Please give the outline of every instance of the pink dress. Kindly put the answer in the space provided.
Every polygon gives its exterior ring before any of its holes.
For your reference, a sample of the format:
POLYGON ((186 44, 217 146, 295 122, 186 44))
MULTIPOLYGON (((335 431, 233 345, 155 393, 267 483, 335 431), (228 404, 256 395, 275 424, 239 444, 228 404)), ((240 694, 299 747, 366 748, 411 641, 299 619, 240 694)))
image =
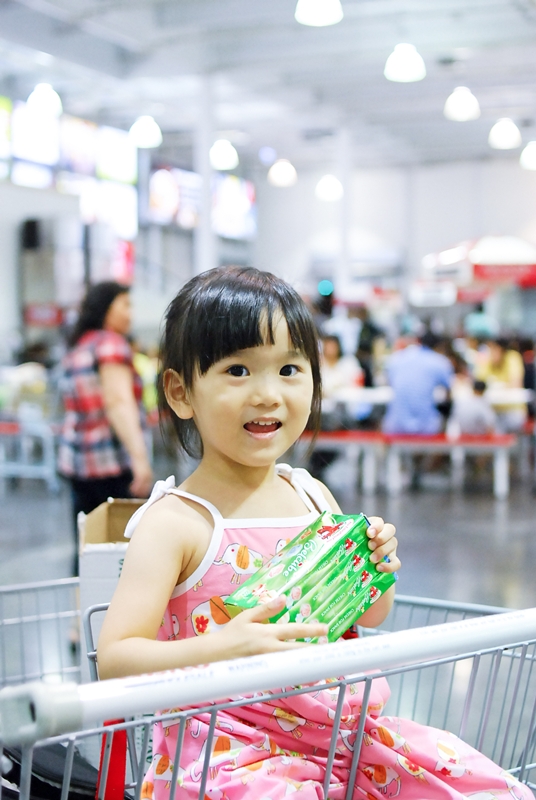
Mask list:
MULTIPOLYGON (((300 800, 324 799, 323 783, 337 700, 337 687, 271 701, 265 697, 255 704, 219 712, 212 748, 205 798, 220 800, 278 800, 298 790, 300 800)), ((384 800, 391 797, 415 800, 457 799, 492 800, 499 798, 535 800, 529 789, 453 734, 403 719, 381 715, 390 693, 386 679, 374 680, 366 711, 365 736, 352 797, 384 800)), ((173 640, 209 634, 225 623, 218 604, 269 557, 327 508, 327 501, 307 471, 279 464, 276 469, 289 480, 310 511, 297 518, 225 519, 211 503, 173 488, 173 478, 157 483, 149 500, 131 519, 125 535, 130 536, 145 508, 168 493, 193 500, 210 511, 214 519, 214 531, 207 553, 193 575, 176 588, 167 607, 157 639, 173 640)), ((168 800, 172 780, 177 781, 176 799, 198 798, 210 719, 208 714, 197 714, 187 722, 180 764, 174 764, 179 722, 154 726, 152 762, 143 785, 141 797, 150 800, 168 800)), ((346 689, 341 726, 328 796, 329 800, 343 800, 346 795, 355 735, 362 709, 363 684, 357 684, 346 689)))

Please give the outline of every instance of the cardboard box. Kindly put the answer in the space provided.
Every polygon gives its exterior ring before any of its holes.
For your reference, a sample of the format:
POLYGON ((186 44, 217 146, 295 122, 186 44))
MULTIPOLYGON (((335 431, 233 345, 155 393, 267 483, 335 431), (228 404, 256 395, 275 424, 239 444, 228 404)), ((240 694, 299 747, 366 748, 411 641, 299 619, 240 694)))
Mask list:
MULTIPOLYGON (((134 513, 145 501, 141 499, 119 499, 109 498, 107 502, 103 503, 88 515, 80 514, 78 518, 80 569, 80 602, 82 615, 89 606, 111 602, 122 568, 128 541, 123 535, 127 522, 134 513)), ((104 615, 100 614, 94 616, 92 627, 97 642, 104 615)), ((82 679, 85 683, 90 680, 88 661, 82 654, 82 679)))
POLYGON ((363 514, 347 516, 324 512, 226 599, 225 608, 230 618, 244 610, 284 595, 286 603, 280 612, 271 618, 270 622, 320 622, 328 625, 328 636, 310 638, 305 641, 336 641, 396 580, 396 574, 379 572, 369 558, 371 554, 366 533, 370 523, 363 514))

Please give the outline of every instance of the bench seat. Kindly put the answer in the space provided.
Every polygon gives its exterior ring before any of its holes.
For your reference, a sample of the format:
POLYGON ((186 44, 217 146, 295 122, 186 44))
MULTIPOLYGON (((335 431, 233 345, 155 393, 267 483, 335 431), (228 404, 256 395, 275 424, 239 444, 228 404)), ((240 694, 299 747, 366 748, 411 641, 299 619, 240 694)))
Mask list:
MULTIPOLYGON (((463 486, 465 459, 467 455, 484 454, 493 454, 494 472, 494 495, 498 498, 505 498, 509 492, 509 453, 518 441, 514 434, 462 435, 456 438, 449 437, 445 434, 427 435, 405 434, 385 434, 380 431, 360 430, 339 430, 337 431, 320 431, 315 440, 314 447, 327 447, 341 450, 357 470, 361 461, 361 479, 362 487, 365 492, 375 492, 378 482, 378 466, 381 458, 386 455, 386 489, 391 494, 398 494, 402 488, 401 460, 404 454, 422 454, 433 453, 450 455, 452 470, 452 482, 454 486, 463 486)), ((313 436, 312 431, 305 431, 299 442, 310 443, 313 436)))
POLYGON ((452 468, 452 481, 455 486, 463 485, 465 459, 467 454, 493 454, 494 482, 494 495, 498 498, 505 498, 509 492, 509 455, 518 440, 514 434, 461 435, 455 439, 444 434, 429 435, 387 434, 384 436, 387 447, 387 488, 390 493, 397 494, 401 489, 401 457, 403 453, 418 454, 429 453, 450 455, 452 468))

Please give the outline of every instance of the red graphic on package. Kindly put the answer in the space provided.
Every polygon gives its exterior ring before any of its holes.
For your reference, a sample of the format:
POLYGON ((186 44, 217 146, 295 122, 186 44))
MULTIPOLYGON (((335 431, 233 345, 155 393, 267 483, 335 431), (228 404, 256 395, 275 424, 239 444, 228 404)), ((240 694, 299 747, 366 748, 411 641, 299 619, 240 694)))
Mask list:
POLYGON ((352 565, 355 571, 359 570, 363 565, 364 563, 364 558, 360 555, 357 553, 353 555, 352 561, 352 565))
POLYGON ((372 575, 367 570, 363 570, 360 580, 361 582, 361 587, 363 588, 367 586, 371 583, 372 579, 372 575))
POLYGON ((341 529, 344 523, 342 522, 334 526, 324 525, 319 528, 317 532, 321 539, 325 541, 331 538, 341 529))

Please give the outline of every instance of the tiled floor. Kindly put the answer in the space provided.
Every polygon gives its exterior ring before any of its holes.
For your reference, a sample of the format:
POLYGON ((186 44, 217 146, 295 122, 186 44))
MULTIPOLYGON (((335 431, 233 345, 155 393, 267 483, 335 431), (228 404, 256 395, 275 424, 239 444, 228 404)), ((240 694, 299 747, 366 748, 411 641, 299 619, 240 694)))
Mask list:
MULTIPOLYGON (((403 593, 444 599, 520 608, 536 605, 536 500, 529 483, 513 475, 511 495, 504 501, 494 500, 491 490, 491 474, 485 472, 478 482, 473 481, 464 491, 449 491, 447 477, 439 473, 426 474, 420 491, 407 491, 396 497, 389 497, 385 493, 364 497, 348 483, 348 470, 340 462, 329 469, 326 479, 346 512, 362 510, 369 514, 378 514, 395 523, 399 533, 399 552, 403 565, 397 590, 403 593)), ((59 495, 50 495, 41 481, 22 481, 17 485, 8 487, 0 502, 0 585, 5 585, 60 578, 70 575, 73 543, 68 490, 64 485, 59 495)), ((156 468, 157 478, 163 478, 175 470, 169 460, 159 453, 156 468)))

